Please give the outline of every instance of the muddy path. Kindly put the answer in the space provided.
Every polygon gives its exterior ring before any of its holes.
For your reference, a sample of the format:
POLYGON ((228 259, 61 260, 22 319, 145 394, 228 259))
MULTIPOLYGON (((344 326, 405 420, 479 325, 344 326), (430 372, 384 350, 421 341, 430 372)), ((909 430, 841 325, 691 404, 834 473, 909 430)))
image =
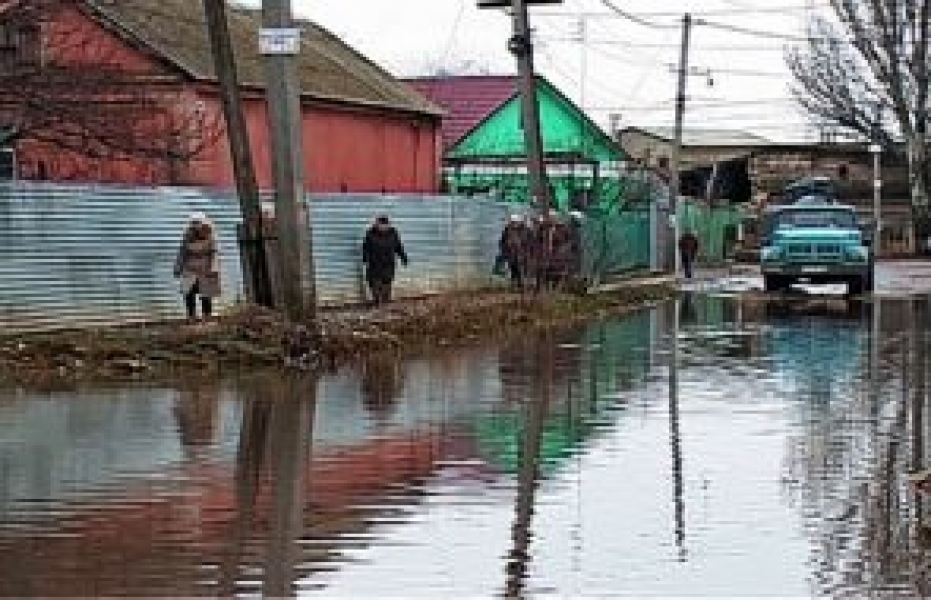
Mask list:
POLYGON ((423 353, 436 348, 496 339, 541 327, 566 326, 585 320, 641 309, 673 295, 675 289, 667 282, 653 280, 624 286, 609 292, 584 296, 554 293, 542 295, 489 292, 401 301, 380 309, 350 308, 322 311, 319 315, 319 331, 281 320, 276 313, 256 307, 241 308, 207 323, 188 324, 180 321, 109 328, 0 336, 0 386, 18 385, 59 387, 85 383, 175 380, 179 378, 214 377, 247 370, 297 368, 313 371, 332 370, 370 354, 392 351, 401 354, 423 353))

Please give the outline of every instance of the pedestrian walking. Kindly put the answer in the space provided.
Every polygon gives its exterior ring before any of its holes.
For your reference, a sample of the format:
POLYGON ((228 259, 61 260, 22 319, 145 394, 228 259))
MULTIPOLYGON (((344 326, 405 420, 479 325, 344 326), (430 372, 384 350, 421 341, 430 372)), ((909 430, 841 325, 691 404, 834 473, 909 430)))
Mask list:
POLYGON ((391 224, 387 216, 382 215, 378 217, 366 233, 362 247, 363 261, 366 266, 366 280, 371 292, 374 305, 381 305, 391 301, 392 287, 395 276, 397 259, 399 258, 404 266, 408 266, 408 258, 398 232, 391 224))
POLYGON ((515 214, 510 217, 502 232, 499 242, 499 257, 507 265, 512 286, 519 290, 523 290, 527 267, 527 255, 529 250, 531 231, 520 215, 515 214))
POLYGON ((536 283, 537 291, 551 290, 555 286, 556 265, 554 259, 554 251, 557 240, 558 214, 555 210, 550 210, 538 217, 534 234, 534 253, 536 272, 536 283))
POLYGON ((200 304, 204 319, 210 319, 213 315, 213 300, 220 296, 220 263, 216 236, 212 224, 203 212, 192 213, 182 237, 174 269, 175 277, 180 279, 181 290, 184 300, 188 321, 197 321, 197 298, 200 297, 200 304))
POLYGON ((685 231, 680 239, 678 243, 682 266, 686 279, 692 279, 694 264, 697 258, 699 249, 699 239, 690 231, 685 231))
POLYGON ((585 289, 585 279, 583 271, 584 248, 583 231, 585 215, 579 211, 574 210, 569 213, 570 220, 567 225, 568 233, 568 243, 569 261, 568 270, 569 286, 573 291, 585 289))

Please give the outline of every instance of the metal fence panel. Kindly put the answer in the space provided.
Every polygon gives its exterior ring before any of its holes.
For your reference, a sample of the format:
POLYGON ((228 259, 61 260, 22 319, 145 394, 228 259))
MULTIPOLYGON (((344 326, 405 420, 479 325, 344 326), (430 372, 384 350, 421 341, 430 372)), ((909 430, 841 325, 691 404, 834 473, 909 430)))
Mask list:
MULTIPOLYGON (((243 300, 242 271, 235 234, 241 213, 234 195, 191 188, 134 188, 113 186, 37 184, 18 182, 0 185, 0 333, 138 322, 177 317, 182 313, 182 301, 172 272, 180 238, 191 211, 205 212, 216 225, 221 256, 223 294, 218 304, 223 309, 243 300)), ((357 303, 365 299, 361 260, 361 243, 365 230, 376 214, 389 214, 401 234, 411 260, 410 267, 399 269, 395 295, 401 297, 474 288, 492 283, 491 271, 500 232, 509 206, 474 198, 364 195, 317 195, 308 199, 314 230, 315 270, 320 304, 357 303)))
POLYGON ((406 297, 482 287, 493 283, 491 272, 499 235, 509 207, 489 200, 443 196, 381 195, 354 194, 350 195, 312 195, 309 202, 314 237, 313 241, 318 300, 323 305, 361 302, 366 299, 361 253, 362 238, 376 215, 386 214, 398 230, 410 260, 408 268, 399 267, 395 287, 395 297, 406 297))
POLYGON ((181 236, 191 211, 205 211, 217 226, 224 294, 218 304, 225 307, 241 299, 242 281, 234 227, 240 212, 234 199, 193 189, 173 188, 137 188, 16 183, 0 185, 0 331, 7 332, 133 322, 178 316, 182 300, 172 272, 181 236))
POLYGON ((583 270, 587 280, 597 282, 609 277, 620 275, 633 271, 650 268, 653 224, 649 207, 602 214, 594 214, 584 221, 582 232, 583 248, 583 270))

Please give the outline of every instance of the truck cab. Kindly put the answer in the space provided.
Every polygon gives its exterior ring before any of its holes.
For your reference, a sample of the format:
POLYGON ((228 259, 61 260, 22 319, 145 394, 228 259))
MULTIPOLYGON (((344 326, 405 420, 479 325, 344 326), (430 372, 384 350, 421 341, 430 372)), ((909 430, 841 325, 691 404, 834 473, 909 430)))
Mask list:
POLYGON ((805 282, 813 284, 847 283, 849 295, 858 295, 873 289, 873 258, 869 241, 860 226, 857 214, 853 207, 836 203, 826 196, 801 196, 794 203, 770 208, 764 217, 760 262, 766 292, 784 290, 794 283, 805 282))

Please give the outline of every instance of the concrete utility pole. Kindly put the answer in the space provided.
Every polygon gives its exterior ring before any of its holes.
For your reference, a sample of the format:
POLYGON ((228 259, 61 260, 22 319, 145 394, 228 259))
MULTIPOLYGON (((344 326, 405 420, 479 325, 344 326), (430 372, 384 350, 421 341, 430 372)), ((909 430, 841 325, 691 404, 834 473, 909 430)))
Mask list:
POLYGON ((287 316, 294 321, 316 322, 316 297, 309 212, 304 210, 300 91, 295 68, 295 58, 300 52, 300 28, 295 26, 291 8, 291 0, 262 0, 263 28, 260 39, 260 49, 265 57, 268 106, 271 136, 278 240, 278 254, 282 301, 287 316), (311 274, 305 293, 305 273, 311 274))
POLYGON ((882 147, 881 143, 882 111, 883 105, 878 101, 875 106, 875 110, 872 139, 869 148, 873 158, 873 206, 874 234, 873 247, 874 257, 878 257, 880 252, 882 227, 881 210, 882 180, 881 173, 881 159, 882 147))
POLYGON ((551 201, 544 160, 543 143, 540 129, 539 114, 533 58, 533 50, 527 5, 527 0, 512 0, 513 36, 509 41, 508 48, 517 59, 522 107, 522 119, 527 157, 527 166, 531 193, 540 211, 544 212, 550 209, 551 201))
POLYGON ((689 66, 688 62, 692 19, 688 13, 683 16, 682 40, 678 74, 678 79, 675 109, 675 120, 674 139, 670 159, 670 165, 671 175, 670 180, 671 202, 670 208, 673 227, 672 253, 674 258, 673 263, 673 274, 679 276, 681 259, 678 249, 678 244, 681 234, 681 226, 678 213, 680 182, 680 170, 683 122, 686 96, 686 88, 689 66))
POLYGON ((227 18, 225 0, 204 0, 204 9, 216 74, 219 84, 237 191, 245 225, 243 229, 244 236, 240 244, 254 244, 254 248, 244 248, 244 255, 250 263, 252 280, 253 301, 262 306, 272 307, 273 303, 264 240, 264 229, 260 198, 249 137, 246 125, 237 72, 227 18))

